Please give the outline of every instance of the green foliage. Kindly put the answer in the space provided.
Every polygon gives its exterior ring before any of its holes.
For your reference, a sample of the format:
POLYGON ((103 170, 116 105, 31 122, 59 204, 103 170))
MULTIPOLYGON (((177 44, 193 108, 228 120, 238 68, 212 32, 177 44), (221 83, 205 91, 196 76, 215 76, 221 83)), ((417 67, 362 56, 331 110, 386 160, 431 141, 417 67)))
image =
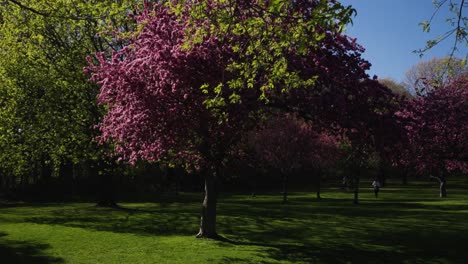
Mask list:
MULTIPOLYGON (((205 36, 217 36, 222 43, 229 44, 236 56, 236 60, 226 62, 226 75, 236 76, 228 81, 225 86, 234 91, 244 89, 259 88, 261 92, 260 100, 269 101, 268 94, 276 87, 280 87, 283 92, 300 87, 312 86, 315 82, 316 76, 304 78, 292 68, 288 61, 288 54, 307 55, 315 45, 319 45, 324 38, 326 31, 342 32, 345 25, 349 24, 356 11, 351 7, 345 7, 341 3, 327 0, 314 1, 314 7, 309 7, 308 12, 295 7, 294 1, 259 1, 250 5, 242 2, 221 0, 202 1, 190 12, 193 19, 193 28, 189 29, 191 33, 185 47, 190 48, 191 43, 199 43, 205 36), (204 21, 208 16, 210 23, 209 33, 204 27, 197 27, 199 21, 204 21)), ((172 4, 173 12, 180 14, 186 11, 181 3, 172 4)), ((210 87, 216 96, 216 86, 210 87)), ((222 100, 222 97, 216 97, 212 100, 222 100)), ((239 102, 234 98, 233 102, 239 102)), ((213 101, 209 103, 215 105, 213 101)))
POLYGON ((134 1, 60 1, 36 1, 25 3, 18 1, 5 1, 0 7, 0 15, 2 19, 0 25, 0 104, 5 107, 0 108, 0 166, 5 171, 15 174, 32 169, 31 163, 38 162, 58 166, 64 162, 77 163, 83 160, 94 159, 99 155, 93 139, 95 135, 93 127, 102 114, 96 103, 97 87, 87 82, 87 77, 81 70, 87 64, 85 55, 98 51, 110 52, 111 48, 118 48, 107 44, 113 36, 101 37, 108 27, 115 24, 121 25, 123 31, 129 25, 126 14, 133 9, 134 1))

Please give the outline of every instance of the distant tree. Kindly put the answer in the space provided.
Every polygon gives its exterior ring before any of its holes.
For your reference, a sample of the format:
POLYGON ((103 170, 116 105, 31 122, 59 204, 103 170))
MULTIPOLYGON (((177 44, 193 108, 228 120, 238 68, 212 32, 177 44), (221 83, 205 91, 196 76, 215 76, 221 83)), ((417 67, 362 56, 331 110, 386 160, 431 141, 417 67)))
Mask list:
POLYGON ((393 93, 397 94, 406 98, 411 98, 412 96, 410 92, 405 88, 404 84, 400 83, 398 83, 394 80, 390 78, 380 78, 382 79, 378 79, 378 82, 390 89, 393 93))
POLYGON ((468 77, 465 76, 453 81, 449 84, 436 90, 429 92, 426 96, 414 99, 408 102, 402 111, 398 112, 397 115, 401 120, 401 125, 405 129, 409 142, 410 155, 407 156, 407 162, 416 166, 417 170, 421 173, 429 174, 432 178, 437 179, 440 184, 440 197, 446 197, 446 179, 449 173, 457 171, 468 174, 468 77))
POLYGON ((280 115, 269 120, 253 134, 253 141, 256 158, 265 168, 273 169, 279 171, 281 175, 283 184, 283 202, 287 202, 288 188, 288 181, 292 174, 300 170, 313 171, 313 175, 316 179, 317 187, 317 197, 320 198, 320 190, 321 172, 334 164, 339 157, 338 144, 337 138, 324 132, 317 131, 312 124, 298 118, 293 115, 280 115))
POLYGON ((367 168, 367 166, 370 155, 374 153, 374 151, 370 144, 354 144, 346 138, 342 143, 341 147, 345 157, 343 164, 346 169, 346 174, 345 176, 347 185, 352 188, 354 196, 353 200, 354 205, 359 203, 359 192, 361 177, 363 173, 367 168))
POLYGON ((440 87, 444 86, 451 82, 451 81, 460 77, 468 75, 468 65, 461 59, 452 57, 454 58, 434 58, 430 60, 421 62, 413 66, 406 72, 403 84, 407 90, 418 95, 422 95, 440 87))
POLYGON ((341 138, 333 133, 323 131, 321 132, 315 132, 315 135, 312 140, 312 148, 309 150, 310 152, 306 161, 305 166, 306 171, 311 169, 314 174, 313 177, 315 178, 316 188, 316 195, 317 199, 321 199, 321 191, 322 179, 330 169, 337 165, 338 160, 342 158, 343 154, 339 146, 341 142, 341 138))

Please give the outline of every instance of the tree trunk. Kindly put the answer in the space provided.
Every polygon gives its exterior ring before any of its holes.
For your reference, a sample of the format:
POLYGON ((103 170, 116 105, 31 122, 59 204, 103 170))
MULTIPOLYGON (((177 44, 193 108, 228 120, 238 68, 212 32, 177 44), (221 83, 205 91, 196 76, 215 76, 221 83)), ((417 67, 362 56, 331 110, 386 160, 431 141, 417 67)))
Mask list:
POLYGON ((113 186, 113 177, 111 174, 103 173, 104 174, 98 176, 99 178, 99 187, 98 191, 99 191, 97 206, 100 207, 109 207, 114 208, 118 207, 118 206, 115 200, 113 186))
POLYGON ((33 169, 32 173, 33 183, 35 185, 37 184, 39 180, 40 168, 40 164, 37 160, 36 162, 35 160, 33 169))
POLYGON ((380 165, 380 182, 382 187, 385 187, 386 183, 386 178, 385 169, 383 165, 380 165))
POLYGON ((25 181, 25 176, 23 172, 20 177, 20 189, 22 190, 24 189, 25 181))
POLYGON ((180 170, 176 171, 175 176, 175 195, 178 196, 180 191, 180 179, 181 181, 180 171, 178 171, 180 170))
POLYGON ((406 168, 405 167, 402 171, 402 183, 403 185, 407 185, 408 183, 407 177, 408 175, 408 169, 406 168))
POLYGON ((317 170, 316 178, 317 180, 317 190, 316 197, 317 199, 321 199, 321 170, 317 170))
POLYGON ((439 182, 439 194, 440 198, 445 198, 447 197, 446 186, 446 179, 445 174, 442 173, 440 176, 432 176, 431 174, 430 178, 435 179, 439 182))
POLYGON ((4 189, 4 177, 1 171, 1 168, 0 171, 0 191, 3 191, 4 189))
POLYGON ((354 198, 353 202, 354 204, 358 204, 359 202, 358 196, 359 194, 359 186, 360 178, 359 171, 355 177, 354 186, 354 198))
POLYGON ((440 198, 445 198, 447 197, 446 186, 446 180, 444 176, 443 175, 439 181, 440 183, 440 198))
POLYGON ((68 162, 64 162, 59 165, 59 176, 61 180, 60 184, 62 185, 61 192, 63 197, 72 196, 73 196, 74 192, 75 184, 73 178, 73 165, 72 163, 67 161, 68 162))
POLYGON ((250 183, 251 189, 251 197, 256 197, 256 190, 257 182, 256 184, 257 178, 261 178, 259 177, 258 177, 260 173, 257 171, 256 170, 253 174, 252 179, 250 183))
POLYGON ((209 173, 205 175, 205 195, 202 208, 201 217, 200 228, 198 233, 195 237, 202 238, 218 238, 216 230, 216 205, 217 201, 216 184, 216 175, 209 173))
POLYGON ((5 189, 9 191, 7 192, 11 191, 12 186, 11 181, 11 174, 10 176, 6 175, 5 176, 5 189))
POLYGON ((286 203, 287 202, 288 188, 287 190, 288 181, 288 177, 286 173, 282 173, 283 175, 282 174, 283 182, 283 203, 286 203))

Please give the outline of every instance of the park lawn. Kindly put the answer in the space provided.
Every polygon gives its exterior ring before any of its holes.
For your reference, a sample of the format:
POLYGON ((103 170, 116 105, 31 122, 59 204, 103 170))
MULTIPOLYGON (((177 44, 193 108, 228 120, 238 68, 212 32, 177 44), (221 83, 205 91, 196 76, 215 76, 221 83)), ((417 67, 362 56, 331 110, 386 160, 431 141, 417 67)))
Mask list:
POLYGON ((177 197, 167 197, 159 203, 121 203, 122 209, 99 208, 90 203, 22 204, 0 206, 0 263, 7 263, 466 263, 468 259, 468 185, 460 184, 448 190, 449 198, 439 199, 436 184, 421 183, 404 186, 391 184, 382 190, 378 199, 374 199, 366 181, 361 189, 360 204, 352 205, 352 193, 333 188, 325 189, 319 202, 314 194, 302 192, 292 193, 287 204, 282 204, 280 193, 260 194, 256 197, 238 194, 222 194, 218 206, 218 231, 225 238, 220 241, 194 238, 197 231, 202 194, 184 193, 177 197))

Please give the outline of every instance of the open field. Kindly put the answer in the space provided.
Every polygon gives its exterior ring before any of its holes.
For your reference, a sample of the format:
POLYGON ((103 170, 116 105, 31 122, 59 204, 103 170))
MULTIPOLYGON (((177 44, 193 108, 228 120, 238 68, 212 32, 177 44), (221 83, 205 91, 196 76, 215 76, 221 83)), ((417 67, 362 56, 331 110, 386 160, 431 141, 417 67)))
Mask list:
POLYGON ((259 194, 255 199, 247 195, 233 194, 221 194, 218 206, 218 231, 225 239, 221 241, 194 238, 197 229, 202 194, 182 194, 178 197, 167 197, 159 203, 121 203, 122 209, 108 209, 98 208, 89 203, 42 204, 25 204, 5 205, 0 208, 0 249, 1 263, 464 263, 468 258, 468 185, 460 184, 454 187, 449 180, 448 199, 439 199, 436 185, 428 183, 411 184, 407 186, 393 185, 383 188, 378 199, 374 198, 367 182, 361 185, 361 204, 352 205, 352 194, 333 188, 324 189, 322 201, 316 200, 313 193, 292 193, 287 204, 281 204, 281 194, 259 194))

